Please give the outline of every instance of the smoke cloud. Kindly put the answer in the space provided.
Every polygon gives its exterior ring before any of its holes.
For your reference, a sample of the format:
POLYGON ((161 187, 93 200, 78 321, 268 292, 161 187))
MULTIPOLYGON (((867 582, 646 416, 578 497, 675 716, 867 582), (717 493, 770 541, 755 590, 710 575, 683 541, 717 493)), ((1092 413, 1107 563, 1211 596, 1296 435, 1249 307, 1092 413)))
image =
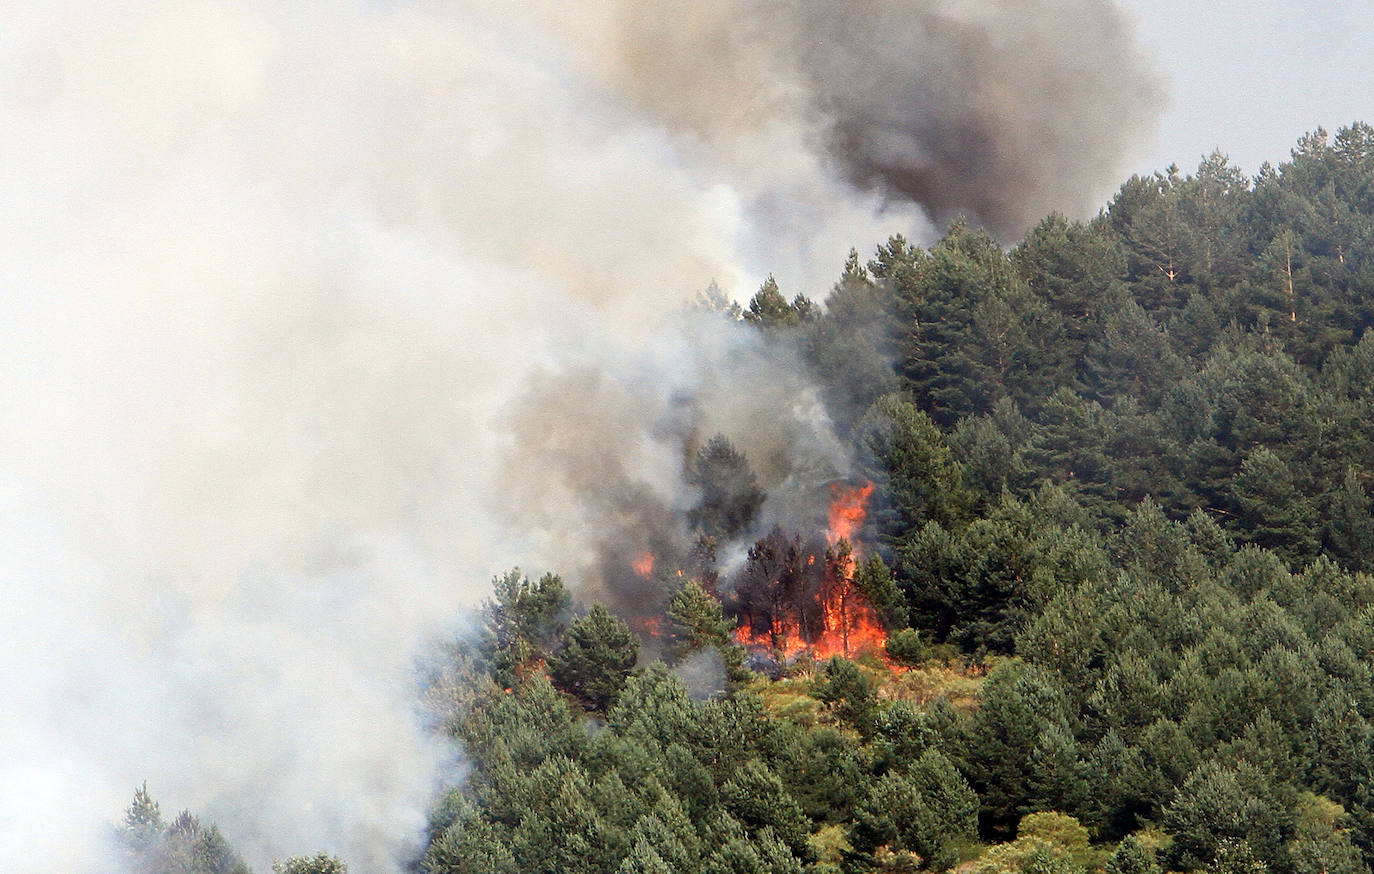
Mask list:
POLYGON ((760 524, 798 519, 778 517, 815 502, 816 487, 848 471, 849 461, 797 349, 786 343, 760 343, 757 331, 747 325, 725 325, 720 314, 683 312, 665 321, 651 345, 615 359, 603 356, 595 367, 586 364, 535 374, 508 407, 504 431, 512 436, 502 472, 504 503, 496 508, 513 525, 529 532, 531 550, 554 559, 578 580, 583 597, 607 600, 628 616, 656 616, 662 606, 644 601, 644 580, 630 567, 637 554, 653 554, 661 567, 684 567, 692 544, 684 516, 699 496, 686 485, 685 472, 697 449, 719 433, 746 451, 752 469, 771 498, 760 524))
POLYGON ((1133 43, 1125 17, 1109 0, 1066 0, 1001 3, 978 0, 873 0, 785 3, 768 0, 720 0, 652 6, 625 0, 619 6, 601 74, 646 108, 760 172, 788 141, 819 147, 842 178, 891 200, 911 200, 940 222, 963 212, 1009 243, 1051 210, 1077 214, 1092 210, 1116 177, 1131 146, 1149 134, 1163 103, 1162 85, 1133 43))
POLYGON ((851 245, 866 247, 895 231, 928 240, 933 216, 964 207, 1003 230, 1050 206, 1072 210, 1098 170, 1052 181, 1061 163, 1103 169, 1140 119, 1112 141, 1094 120, 1066 121, 1131 90, 1083 81, 1057 119, 1041 113, 1077 45, 1089 80, 1105 50, 1071 35, 1100 20, 1100 42, 1130 49, 1105 3, 1080 3, 1057 37, 1049 11, 1002 13, 1003 3, 923 4, 909 29, 889 4, 684 4, 654 13, 631 3, 533 4, 522 12, 491 2, 174 2, 6 5, 0 37, 0 395, 7 425, 0 434, 0 591, 8 621, 1 643, 0 870, 51 872, 108 868, 102 836, 144 779, 169 813, 186 806, 215 822, 260 871, 288 853, 339 852, 360 872, 393 871, 416 849, 428 801, 448 765, 413 715, 416 652, 486 594, 489 578, 513 564, 565 571, 581 592, 613 590, 603 556, 691 503, 680 479, 685 451, 719 431, 739 444, 775 496, 843 470, 845 461, 790 353, 673 314, 712 279, 744 298, 771 269, 786 289, 821 296, 851 245), (1039 165, 1028 144, 1043 134, 1058 158, 1039 165), (957 164, 979 136, 989 157, 957 164))

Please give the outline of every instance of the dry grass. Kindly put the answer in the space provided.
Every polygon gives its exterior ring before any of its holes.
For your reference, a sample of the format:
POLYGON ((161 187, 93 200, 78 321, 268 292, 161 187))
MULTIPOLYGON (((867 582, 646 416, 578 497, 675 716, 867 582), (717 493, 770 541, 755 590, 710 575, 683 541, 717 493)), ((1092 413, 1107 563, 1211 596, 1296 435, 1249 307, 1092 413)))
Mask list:
POLYGON ((750 685, 750 690, 758 694, 763 703, 773 715, 807 727, 813 727, 821 721, 822 703, 810 695, 813 684, 812 678, 803 676, 772 681, 761 678, 750 685))
MULTIPOLYGON (((976 706, 976 698, 987 670, 986 666, 969 666, 957 661, 942 662, 932 661, 911 669, 892 668, 880 660, 859 660, 859 668, 873 681, 880 701, 904 701, 923 707, 941 697, 947 698, 956 709, 967 710, 976 706)), ((797 670, 793 676, 771 681, 761 676, 749 685, 750 690, 757 694, 772 714, 810 728, 825 721, 822 704, 810 695, 815 684, 819 666, 804 664, 796 666, 797 670)))
POLYGON ((957 662, 928 662, 922 666, 899 672, 893 672, 889 680, 879 686, 879 697, 890 700, 900 700, 924 706, 941 697, 947 698, 957 710, 972 709, 976 704, 976 699, 987 670, 985 666, 970 666, 957 662))

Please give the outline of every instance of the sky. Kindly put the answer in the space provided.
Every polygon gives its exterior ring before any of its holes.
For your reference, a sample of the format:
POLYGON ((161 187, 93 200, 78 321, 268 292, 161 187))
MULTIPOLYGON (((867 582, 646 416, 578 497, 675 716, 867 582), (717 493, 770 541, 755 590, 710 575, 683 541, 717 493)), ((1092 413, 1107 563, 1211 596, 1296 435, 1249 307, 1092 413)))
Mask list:
POLYGON ((1143 145, 1132 171, 1147 174, 1176 162, 1185 173, 1195 168, 1203 156, 1218 148, 1250 176, 1265 162, 1283 162, 1299 137, 1321 125, 1330 133, 1355 121, 1374 122, 1374 8, 1365 0, 1317 0, 1301 3, 1284 0, 1121 0, 1120 4, 1135 18, 1142 47, 1168 79, 1169 101, 1152 144, 1143 145))
POLYGON ((690 323, 681 307, 712 280, 744 300, 774 271, 785 292, 823 298, 853 245, 866 254, 893 232, 930 244, 941 223, 872 187, 887 181, 937 210, 971 199, 1007 228, 1054 208, 1090 216, 1130 171, 1192 164, 1218 145, 1248 172, 1283 158, 1303 131, 1373 118, 1374 40, 1362 4, 1132 1, 1141 47, 1132 51, 1107 0, 867 0, 815 5, 729 0, 653 5, 634 0, 420 0, 378 3, 301 0, 124 0, 0 3, 0 617, 0 871, 103 871, 103 835, 144 780, 169 814, 189 806, 217 822, 260 871, 285 853, 341 852, 362 872, 397 870, 419 840, 428 804, 453 764, 414 718, 416 660, 487 593, 491 576, 517 564, 594 588, 595 541, 641 522, 624 508, 647 494, 674 513, 693 500, 681 481, 684 440, 727 431, 773 485, 803 469, 843 474, 842 452, 799 365, 690 323), (1146 65, 1168 78, 1171 97, 1151 138, 1157 91, 1146 65), (932 186, 927 167, 954 169, 932 186), (755 27, 732 26, 742 8, 755 27))

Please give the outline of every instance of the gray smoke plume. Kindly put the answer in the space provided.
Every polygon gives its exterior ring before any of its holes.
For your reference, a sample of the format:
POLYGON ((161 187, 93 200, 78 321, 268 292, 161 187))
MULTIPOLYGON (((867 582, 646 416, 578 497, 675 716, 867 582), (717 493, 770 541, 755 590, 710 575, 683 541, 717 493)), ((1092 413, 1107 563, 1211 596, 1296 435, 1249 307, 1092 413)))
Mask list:
POLYGON ((823 150, 844 179, 889 198, 914 200, 939 222, 963 212, 1009 242, 1052 209, 1076 215, 1092 209, 1115 181, 1131 146, 1149 134, 1163 103, 1162 84, 1133 44, 1125 16, 1108 0, 849 0, 845 2, 754 0, 702 0, 690 3, 646 4, 626 0, 619 7, 602 72, 610 82, 678 128, 692 131, 715 147, 766 162, 776 159, 778 143, 790 140, 823 150))
POLYGON ((684 519, 698 496, 686 483, 686 469, 696 451, 715 434, 723 434, 744 453, 770 499, 763 518, 775 521, 795 504, 813 498, 816 486, 844 473, 850 464, 797 349, 785 342, 763 342, 757 330, 743 323, 728 325, 719 314, 681 312, 664 321, 652 345, 613 362, 603 358, 595 368, 580 364, 536 374, 510 404, 506 431, 519 437, 508 445, 502 472, 505 518, 535 533, 537 553, 555 559, 580 583, 582 596, 608 601, 630 617, 657 615, 662 605, 643 600, 650 588, 630 565, 641 554, 653 554, 660 568, 683 568, 694 542, 684 519))
MULTIPOLYGON (((869 25, 822 7, 710 2, 664 6, 538 1, 519 11, 493 0, 344 3, 156 0, 137 4, 7 3, 0 38, 0 304, 0 595, 8 624, 0 640, 0 784, 0 871, 100 870, 108 857, 99 839, 144 780, 169 812, 187 806, 214 822, 260 871, 289 853, 338 852, 360 873, 398 870, 416 847, 445 756, 412 716, 416 650, 487 593, 490 577, 512 566, 563 571, 586 593, 614 588, 603 556, 646 532, 664 531, 692 497, 682 484, 684 454, 717 431, 731 436, 776 497, 845 466, 798 362, 743 333, 695 330, 666 315, 714 278, 742 298, 772 269, 789 294, 826 288, 850 246, 932 234, 920 210, 863 191, 910 141, 918 166, 942 167, 932 125, 915 109, 839 114, 866 81, 931 82, 955 69, 854 42, 898 20, 881 4, 852 4, 878 17, 869 25), (838 32, 808 48, 806 34, 825 25, 838 32), (845 77, 827 71, 849 52, 845 77)), ((909 28, 950 56, 962 32, 985 58, 983 118, 1037 117, 1045 98, 997 55, 1050 41, 1049 17, 1034 34, 977 23, 1004 3, 944 4, 952 31, 909 28)), ((1112 144, 1068 121, 1049 152, 1078 143, 1085 166, 1109 163, 1112 144)), ((957 189, 917 198, 937 213, 963 205, 994 222, 1003 214, 957 189)), ((1003 144, 990 168, 1030 160, 1003 144)), ((939 96, 930 118, 949 116, 959 98, 939 96)), ((1050 117, 1014 136, 1062 130, 1050 117)))

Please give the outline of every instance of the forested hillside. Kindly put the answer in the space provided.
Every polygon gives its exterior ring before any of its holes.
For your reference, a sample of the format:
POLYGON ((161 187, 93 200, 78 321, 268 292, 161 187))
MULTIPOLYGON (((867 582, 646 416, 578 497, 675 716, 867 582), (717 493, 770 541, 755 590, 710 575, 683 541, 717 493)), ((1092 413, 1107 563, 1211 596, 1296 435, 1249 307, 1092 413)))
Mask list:
MULTIPOLYGON (((427 705, 436 725, 467 757, 466 777, 435 803, 427 843, 413 864, 426 874, 966 871, 971 874, 1184 871, 1355 874, 1374 862, 1374 436, 1374 127, 1358 125, 1301 139, 1288 162, 1250 178, 1215 155, 1194 170, 1131 178, 1092 221, 1047 217, 1010 249, 958 220, 929 250, 893 236, 867 260, 854 252, 823 304, 767 281, 743 309, 708 293, 723 331, 747 331, 802 352, 855 469, 829 487, 833 504, 824 532, 759 526, 764 491, 728 433, 687 452, 687 477, 701 497, 681 521, 695 545, 687 556, 625 556, 642 580, 636 612, 577 600, 557 574, 499 576, 473 639, 458 640, 430 679, 427 705)), ((121 832, 137 870, 229 873, 241 865, 221 836, 185 815, 168 826, 142 789, 121 832)), ((325 856, 282 863, 291 872, 337 870, 339 861, 325 856)))

